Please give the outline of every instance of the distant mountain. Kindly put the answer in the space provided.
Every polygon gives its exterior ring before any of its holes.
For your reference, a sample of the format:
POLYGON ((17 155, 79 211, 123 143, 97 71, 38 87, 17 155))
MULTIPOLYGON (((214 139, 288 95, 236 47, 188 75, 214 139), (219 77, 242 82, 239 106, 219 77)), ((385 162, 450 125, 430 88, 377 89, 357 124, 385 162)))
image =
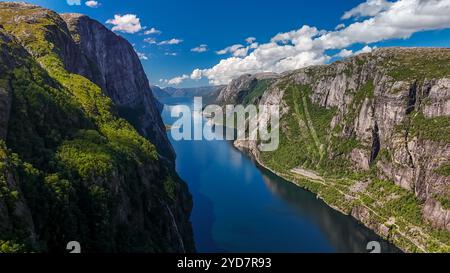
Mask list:
POLYGON ((171 97, 171 95, 163 89, 158 86, 151 86, 151 90, 153 91, 153 95, 158 99, 164 98, 171 97))
POLYGON ((177 88, 171 87, 161 88, 157 86, 152 86, 153 93, 156 98, 160 100, 161 99, 169 97, 193 97, 198 96, 203 97, 204 102, 208 104, 215 102, 217 98, 221 91, 225 86, 208 86, 189 88, 177 88))

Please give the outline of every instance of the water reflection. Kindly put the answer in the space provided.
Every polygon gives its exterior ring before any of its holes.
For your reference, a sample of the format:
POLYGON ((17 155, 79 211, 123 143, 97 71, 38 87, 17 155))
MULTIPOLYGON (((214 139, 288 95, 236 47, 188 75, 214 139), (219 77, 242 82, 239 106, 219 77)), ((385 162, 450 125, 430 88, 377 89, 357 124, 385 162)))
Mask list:
POLYGON ((327 206, 323 201, 318 199, 315 195, 305 191, 299 191, 297 186, 273 174, 266 170, 261 169, 264 181, 266 185, 271 192, 286 202, 295 209, 299 215, 313 219, 317 225, 327 236, 330 241, 336 248, 336 252, 349 252, 356 253, 367 252, 366 247, 367 243, 371 241, 377 241, 381 243, 382 252, 387 253, 396 252, 400 252, 397 248, 385 241, 380 239, 374 232, 362 226, 355 220, 338 212, 327 206), (317 205, 317 203, 322 203, 322 205, 317 205))

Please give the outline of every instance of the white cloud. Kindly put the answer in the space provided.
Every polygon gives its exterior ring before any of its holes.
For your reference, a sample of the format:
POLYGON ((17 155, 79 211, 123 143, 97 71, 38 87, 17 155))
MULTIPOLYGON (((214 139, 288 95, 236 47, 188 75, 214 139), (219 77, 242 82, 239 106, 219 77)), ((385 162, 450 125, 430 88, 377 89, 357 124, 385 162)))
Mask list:
POLYGON ((204 44, 202 44, 199 46, 191 49, 192 52, 202 53, 208 51, 208 45, 204 44))
POLYGON ((176 45, 181 43, 184 41, 181 39, 176 39, 175 38, 168 40, 159 42, 158 45, 176 45))
POLYGON ((133 43, 132 45, 134 50, 138 56, 140 60, 147 60, 149 59, 147 55, 144 53, 138 51, 135 46, 137 46, 133 43))
POLYGON ((369 53, 373 51, 373 50, 377 48, 376 46, 372 47, 366 45, 361 49, 355 52, 354 52, 351 50, 346 49, 342 49, 339 53, 332 57, 345 58, 361 54, 365 53, 369 53))
POLYGON ((85 5, 91 8, 97 8, 101 5, 98 1, 94 1, 90 0, 92 1, 87 1, 86 0, 85 5))
POLYGON ((256 40, 256 38, 254 37, 248 37, 245 41, 249 44, 253 44, 256 40))
POLYGON ((381 12, 389 9, 389 8, 394 4, 390 2, 385 0, 367 0, 367 1, 350 10, 345 13, 342 17, 343 20, 352 18, 353 17, 359 18, 360 17, 374 16, 381 12))
POLYGON ((72 6, 75 5, 81 5, 81 0, 67 0, 67 2, 66 0, 67 4, 72 6))
POLYGON ((365 46, 365 47, 358 51, 353 54, 356 55, 365 53, 369 53, 373 51, 373 50, 377 48, 376 46, 372 47, 368 46, 365 46))
POLYGON ((134 33, 138 32, 142 30, 142 26, 141 25, 140 20, 136 15, 132 14, 127 14, 125 15, 116 15, 115 14, 114 19, 110 19, 106 21, 107 24, 111 24, 115 26, 111 30, 116 31, 127 33, 134 33))
POLYGON ((191 77, 197 79, 204 77, 208 78, 211 84, 226 84, 231 80, 245 73, 274 72, 282 72, 302 68, 308 66, 327 63, 331 58, 326 51, 340 49, 340 56, 370 52, 373 48, 369 44, 391 39, 408 38, 416 32, 450 28, 450 0, 399 0, 395 2, 379 1, 383 8, 371 9, 365 8, 375 1, 369 0, 362 4, 362 8, 356 8, 348 12, 346 16, 361 16, 368 17, 362 21, 358 21, 334 31, 325 31, 309 26, 304 26, 297 30, 277 34, 267 43, 254 45, 251 53, 249 46, 237 44, 216 52, 221 55, 232 54, 232 56, 221 60, 216 66, 206 69, 197 69, 192 72, 191 77), (361 50, 354 53, 347 48, 356 44, 368 45, 361 50))
POLYGON ((258 43, 252 43, 251 45, 245 46, 241 44, 236 44, 225 48, 216 52, 216 54, 220 55, 231 54, 235 57, 244 57, 248 55, 248 53, 251 49, 255 49, 258 47, 258 43))
POLYGON ((178 85, 182 83, 183 81, 190 78, 188 75, 181 75, 183 76, 176 77, 171 79, 167 81, 168 84, 173 85, 178 85))
POLYGON ((144 39, 144 42, 151 44, 157 44, 157 43, 156 39, 152 38, 148 38, 144 39))
POLYGON ((335 28, 335 30, 339 30, 345 28, 346 25, 342 23, 342 24, 337 25, 335 28))
POLYGON ((166 52, 165 55, 168 56, 176 56, 179 54, 175 52, 166 52))
POLYGON ((335 57, 346 58, 352 56, 354 54, 352 50, 342 49, 344 50, 341 50, 337 55, 336 53, 335 57))
POLYGON ((377 14, 373 17, 367 19, 361 22, 357 22, 350 25, 346 28, 339 31, 331 32, 324 35, 317 39, 318 46, 325 48, 343 48, 356 43, 363 43, 368 44, 394 38, 409 38, 413 33, 428 30, 442 29, 450 27, 450 0, 432 0, 428 1, 420 0, 399 0, 391 5, 390 8, 377 14))
POLYGON ((146 54, 141 52, 136 51, 137 55, 138 55, 139 59, 144 60, 148 60, 148 58, 146 54))
POLYGON ((244 46, 240 44, 236 44, 231 46, 230 46, 216 52, 219 55, 224 55, 229 53, 233 53, 238 50, 244 47, 244 46))
POLYGON ((159 34, 160 34, 163 32, 157 29, 152 27, 153 28, 151 28, 143 33, 146 35, 159 34))
POLYGON ((192 73, 190 77, 193 80, 200 80, 202 77, 202 71, 199 69, 195 69, 192 73))

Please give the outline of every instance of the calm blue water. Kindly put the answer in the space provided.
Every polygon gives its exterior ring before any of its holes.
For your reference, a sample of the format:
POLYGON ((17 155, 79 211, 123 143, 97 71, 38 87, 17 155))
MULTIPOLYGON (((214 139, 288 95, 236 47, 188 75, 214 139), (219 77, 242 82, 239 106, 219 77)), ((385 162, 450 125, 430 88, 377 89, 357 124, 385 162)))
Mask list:
MULTIPOLYGON (((330 208, 313 194, 298 187, 257 167, 251 159, 234 148, 230 142, 224 141, 174 141, 169 131, 169 137, 177 154, 177 170, 182 179, 186 181, 193 196, 194 204, 191 220, 193 225, 196 247, 199 252, 291 252, 299 253, 306 252, 366 252, 367 243, 374 240, 382 242, 382 252, 391 252, 397 250, 382 240, 372 232, 359 224, 352 218, 341 214, 330 208)), ((174 120, 170 116, 170 108, 178 104, 190 104, 190 99, 169 99, 163 102, 166 106, 162 115, 166 124, 173 124, 174 120)))

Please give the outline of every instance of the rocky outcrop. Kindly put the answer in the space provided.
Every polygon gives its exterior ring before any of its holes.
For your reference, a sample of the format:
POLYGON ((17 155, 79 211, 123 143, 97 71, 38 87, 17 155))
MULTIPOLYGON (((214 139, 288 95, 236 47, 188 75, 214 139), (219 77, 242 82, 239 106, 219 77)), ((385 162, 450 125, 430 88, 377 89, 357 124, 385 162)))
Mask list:
POLYGON ((129 42, 109 30, 98 22, 84 15, 78 14, 62 14, 61 16, 67 24, 73 38, 89 61, 86 65, 78 64, 72 70, 88 78, 101 87, 119 108, 119 113, 132 122, 143 135, 147 137, 157 146, 160 153, 171 159, 175 156, 166 134, 165 127, 161 119, 159 110, 161 106, 153 96, 148 80, 138 56, 133 47, 129 42))
POLYGON ((230 84, 226 86, 221 88, 220 92, 216 101, 221 104, 241 102, 244 97, 248 94, 258 81, 268 79, 274 79, 278 77, 278 75, 274 73, 262 73, 260 74, 254 74, 256 75, 247 74, 243 75, 236 79, 232 80, 230 84))
POLYGON ((431 222, 434 226, 441 227, 445 227, 446 229, 450 229, 449 224, 450 226, 450 211, 445 209, 441 206, 439 202, 438 202, 434 200, 430 199, 424 204, 423 214, 425 218, 426 219, 431 222))
POLYGON ((423 112, 426 117, 430 118, 442 116, 450 116, 450 99, 449 101, 450 93, 450 79, 440 79, 432 85, 428 87, 429 92, 426 98, 430 101, 424 106, 423 112))
MULTIPOLYGON (((307 101, 333 115, 323 132, 323 144, 326 149, 326 158, 321 160, 312 152, 309 165, 317 166, 348 160, 345 168, 339 167, 340 172, 347 170, 364 171, 374 168, 379 178, 389 180, 414 193, 421 202, 440 203, 435 200, 437 196, 448 199, 450 195, 450 178, 436 172, 438 168, 450 161, 450 139, 447 135, 449 131, 450 77, 449 69, 442 66, 450 61, 450 49, 404 48, 386 48, 357 56, 325 66, 310 67, 287 73, 278 78, 273 79, 258 103, 280 105, 282 113, 282 123, 281 134, 290 134, 287 120, 295 118, 293 107, 308 107, 307 101), (292 97, 307 94, 306 100, 292 104, 292 97), (294 86, 298 91, 289 91, 289 98, 286 90, 294 86)), ((246 90, 255 77, 245 75, 230 83, 221 94, 220 99, 241 102, 242 90, 246 90)), ((442 228, 449 228, 444 219, 449 211, 444 209, 442 213, 434 213, 429 207, 423 210, 424 217, 442 228)), ((255 156, 259 155, 256 142, 247 142, 237 141, 236 145, 251 151, 255 156)), ((268 123, 267 116, 261 115, 259 122, 268 123)), ((292 154, 296 151, 292 146, 292 154)), ((304 109, 298 109, 301 114, 304 109)), ((328 166, 324 171, 330 171, 328 166)))

